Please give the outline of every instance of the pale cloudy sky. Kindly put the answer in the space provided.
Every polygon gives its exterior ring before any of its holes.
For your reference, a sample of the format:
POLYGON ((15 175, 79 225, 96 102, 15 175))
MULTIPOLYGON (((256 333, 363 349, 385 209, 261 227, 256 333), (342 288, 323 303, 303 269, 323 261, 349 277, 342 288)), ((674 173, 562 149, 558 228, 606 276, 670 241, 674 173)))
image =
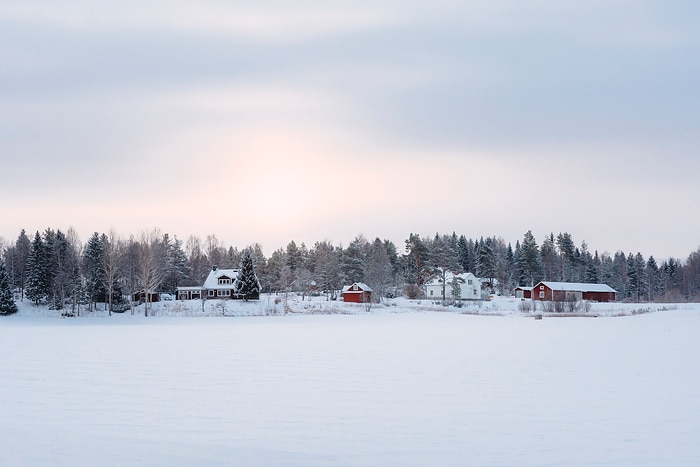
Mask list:
POLYGON ((471 237, 498 235, 514 243, 530 228, 540 244, 545 234, 566 231, 598 251, 622 251, 684 258, 700 246, 700 27, 699 1, 585 0, 397 1, 140 1, 0 0, 0 72, 1 236, 13 241, 22 227, 30 231, 74 226, 84 241, 93 231, 129 234, 157 227, 181 238, 212 233, 238 248, 259 241, 268 253, 292 240, 309 244, 324 239, 345 244, 357 235, 394 239, 400 249, 411 231, 427 236, 454 232, 471 237))

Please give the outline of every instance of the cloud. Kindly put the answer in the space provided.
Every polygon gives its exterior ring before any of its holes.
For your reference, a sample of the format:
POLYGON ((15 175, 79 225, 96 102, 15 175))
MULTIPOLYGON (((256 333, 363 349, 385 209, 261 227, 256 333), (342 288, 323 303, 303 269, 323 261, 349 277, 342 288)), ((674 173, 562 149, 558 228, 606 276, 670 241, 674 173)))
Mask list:
POLYGON ((351 239, 356 233, 385 236, 453 231, 518 238, 527 230, 570 230, 593 243, 592 238, 568 226, 602 233, 578 219, 586 207, 605 205, 604 222, 610 239, 629 224, 619 222, 622 208, 628 206, 639 233, 650 210, 666 222, 691 209, 698 166, 699 78, 693 57, 697 55, 696 6, 680 2, 640 2, 470 1, 423 1, 289 2, 103 2, 98 5, 61 0, 8 2, 0 10, 0 60, 11 65, 0 76, 0 146, 4 173, 13 173, 0 187, 0 197, 12 199, 11 218, 26 228, 35 218, 72 223, 82 215, 89 229, 136 231, 154 224, 176 233, 209 231, 277 245, 294 237, 351 239), (516 208, 545 199, 558 214, 544 219, 516 208), (220 207, 210 200, 227 199, 220 207))
POLYGON ((340 34, 377 27, 392 22, 392 17, 385 11, 365 5, 353 6, 331 5, 321 2, 289 3, 241 2, 236 3, 209 1, 199 2, 167 1, 138 2, 131 0, 125 0, 119 2, 94 4, 70 1, 33 2, 11 3, 0 14, 0 18, 13 21, 18 21, 93 32, 104 29, 131 30, 140 30, 158 33, 176 32, 200 35, 210 35, 265 42, 304 40, 325 36, 340 34))

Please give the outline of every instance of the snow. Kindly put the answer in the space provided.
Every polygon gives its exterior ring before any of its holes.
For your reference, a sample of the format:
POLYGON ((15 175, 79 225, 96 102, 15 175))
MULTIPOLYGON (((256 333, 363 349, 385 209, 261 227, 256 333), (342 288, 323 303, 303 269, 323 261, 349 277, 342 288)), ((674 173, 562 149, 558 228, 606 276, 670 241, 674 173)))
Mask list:
POLYGON ((409 465, 697 465, 700 460, 700 378, 698 372, 700 305, 595 304, 591 312, 603 318, 533 318, 517 312, 517 300, 504 298, 459 309, 403 299, 367 312, 359 305, 290 298, 289 307, 296 312, 285 314, 272 297, 253 302, 205 303, 161 302, 154 305, 155 318, 127 313, 108 317, 103 311, 79 318, 60 318, 58 313, 22 303, 19 314, 0 318, 0 408, 0 465, 409 465))

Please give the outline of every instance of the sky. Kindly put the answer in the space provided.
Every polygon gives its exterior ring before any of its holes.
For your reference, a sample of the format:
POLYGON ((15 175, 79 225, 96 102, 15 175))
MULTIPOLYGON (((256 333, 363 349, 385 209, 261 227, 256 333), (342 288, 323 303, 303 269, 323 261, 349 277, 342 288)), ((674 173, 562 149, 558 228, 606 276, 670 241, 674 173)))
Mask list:
POLYGON ((0 211, 0 236, 12 242, 21 231, 74 228, 84 241, 93 231, 135 234, 156 228, 182 239, 213 234, 227 244, 240 248, 258 242, 268 254, 292 241, 309 245, 324 239, 345 245, 358 235, 393 240, 401 250, 408 235, 463 234, 469 238, 497 236, 514 243, 530 229, 540 245, 546 234, 565 232, 599 252, 621 251, 682 259, 700 247, 700 182, 700 3, 692 1, 570 0, 417 1, 413 0, 295 1, 140 1, 0 0, 0 211))

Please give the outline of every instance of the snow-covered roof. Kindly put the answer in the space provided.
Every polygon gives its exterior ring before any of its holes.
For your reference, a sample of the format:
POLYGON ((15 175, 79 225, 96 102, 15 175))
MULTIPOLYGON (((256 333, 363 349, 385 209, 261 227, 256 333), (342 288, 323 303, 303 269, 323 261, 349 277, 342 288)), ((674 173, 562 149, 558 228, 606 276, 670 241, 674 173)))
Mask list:
POLYGON ((606 284, 588 283, 555 282, 544 281, 540 283, 553 290, 564 291, 596 292, 618 292, 606 284))
POLYGON ((343 287, 343 293, 348 292, 355 292, 351 289, 355 286, 357 286, 359 290, 355 291, 358 292, 362 291, 371 292, 372 292, 372 290, 367 284, 360 282, 356 282, 351 285, 343 287))
POLYGON ((178 286, 177 289, 179 291, 200 291, 204 288, 200 286, 178 286))
POLYGON ((237 269, 216 269, 211 271, 210 271, 208 276, 204 283, 203 288, 209 290, 224 289, 228 289, 232 288, 233 284, 237 279, 239 270, 237 269), (223 277, 231 279, 231 284, 219 284, 219 279, 223 277))
MULTIPOLYGON (((455 274, 451 272, 446 272, 445 276, 445 280, 447 284, 451 283, 454 277, 465 281, 469 279, 481 281, 480 279, 476 277, 473 273, 469 272, 467 273, 455 274)), ((437 276, 432 278, 424 284, 427 286, 442 285, 442 276, 437 276)))
POLYGON ((519 286, 514 288, 517 290, 517 289, 525 291, 529 291, 533 290, 533 287, 529 286, 519 286))

